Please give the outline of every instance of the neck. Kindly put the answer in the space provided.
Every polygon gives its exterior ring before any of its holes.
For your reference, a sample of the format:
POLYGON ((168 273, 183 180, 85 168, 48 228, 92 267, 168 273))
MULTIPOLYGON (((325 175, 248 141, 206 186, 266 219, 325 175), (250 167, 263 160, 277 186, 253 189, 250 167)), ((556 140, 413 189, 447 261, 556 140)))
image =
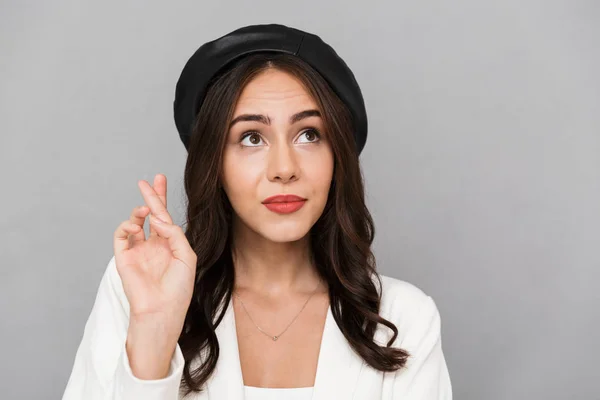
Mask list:
POLYGON ((312 260, 310 242, 308 235, 296 241, 290 242, 274 242, 247 228, 239 227, 234 230, 232 245, 232 254, 234 266, 236 289, 248 290, 254 292, 258 292, 269 297, 278 297, 296 292, 306 293, 311 292, 316 288, 320 279, 312 260))

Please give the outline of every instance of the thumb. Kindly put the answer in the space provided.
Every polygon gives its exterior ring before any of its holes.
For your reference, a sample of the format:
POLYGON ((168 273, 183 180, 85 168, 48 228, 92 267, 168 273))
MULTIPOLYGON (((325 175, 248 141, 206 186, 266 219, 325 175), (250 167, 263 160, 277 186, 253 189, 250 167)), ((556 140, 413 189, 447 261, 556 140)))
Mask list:
POLYGON ((152 224, 159 236, 168 240, 169 245, 174 257, 191 267, 195 268, 193 261, 195 254, 191 248, 183 230, 179 225, 168 223, 151 214, 149 218, 150 223, 152 224))

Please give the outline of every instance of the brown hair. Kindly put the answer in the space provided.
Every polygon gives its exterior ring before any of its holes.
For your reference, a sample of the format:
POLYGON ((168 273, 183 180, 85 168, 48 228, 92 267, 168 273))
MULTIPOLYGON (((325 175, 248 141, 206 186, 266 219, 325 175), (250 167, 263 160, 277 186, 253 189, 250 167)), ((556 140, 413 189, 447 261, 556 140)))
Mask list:
POLYGON ((182 382, 186 395, 194 391, 199 392, 215 368, 220 350, 215 329, 221 321, 229 304, 234 286, 234 268, 230 249, 232 208, 220 182, 223 152, 228 131, 228 125, 242 90, 253 77, 268 68, 275 68, 290 74, 300 80, 319 107, 334 156, 333 178, 324 212, 309 232, 315 262, 320 276, 328 282, 331 312, 341 331, 353 349, 372 367, 381 371, 394 371, 404 366, 410 354, 404 350, 390 346, 397 337, 398 330, 394 324, 379 315, 380 297, 372 277, 376 277, 381 288, 381 280, 376 270, 375 258, 371 250, 375 232, 372 217, 365 204, 363 179, 355 143, 352 134, 353 121, 348 109, 321 76, 300 58, 286 54, 261 52, 242 57, 223 73, 213 78, 205 99, 198 113, 189 146, 184 178, 184 185, 188 200, 185 235, 197 255, 197 270, 193 296, 179 341, 185 360, 182 382), (386 347, 377 345, 373 339, 378 322, 395 332, 386 347), (191 371, 191 361, 200 354, 204 355, 199 366, 191 371), (215 320, 221 302, 225 305, 215 320))

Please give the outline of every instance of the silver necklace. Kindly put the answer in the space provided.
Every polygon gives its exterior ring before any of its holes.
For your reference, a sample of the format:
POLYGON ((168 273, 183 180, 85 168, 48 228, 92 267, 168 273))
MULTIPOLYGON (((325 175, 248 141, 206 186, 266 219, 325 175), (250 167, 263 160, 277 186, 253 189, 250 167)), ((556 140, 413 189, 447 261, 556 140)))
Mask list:
POLYGON ((287 330, 293 323, 298 317, 314 294, 315 294, 320 285, 321 279, 317 285, 317 286, 312 293, 308 298, 298 313, 295 317, 287 326, 282 332, 277 335, 271 335, 259 327, 254 321, 248 312, 243 302, 238 294, 234 292, 234 293, 241 303, 244 310, 252 322, 258 330, 270 338, 275 342, 281 335, 287 331, 287 330))

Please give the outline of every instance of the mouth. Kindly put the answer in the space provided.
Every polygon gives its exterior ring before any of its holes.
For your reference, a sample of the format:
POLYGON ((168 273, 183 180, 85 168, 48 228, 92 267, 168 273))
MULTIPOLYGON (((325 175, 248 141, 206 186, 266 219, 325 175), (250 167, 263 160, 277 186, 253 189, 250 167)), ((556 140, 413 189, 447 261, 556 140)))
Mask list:
POLYGON ((286 203, 297 202, 306 201, 307 199, 301 197, 296 195, 290 194, 286 194, 288 195, 277 195, 266 198, 262 203, 266 205, 266 204, 281 203, 286 203))
POLYGON ((279 202, 267 203, 263 203, 269 210, 275 212, 279 214, 287 214, 292 213, 299 210, 305 204, 306 200, 300 200, 302 201, 279 202))
POLYGON ((286 195, 280 195, 272 196, 266 199, 262 202, 269 210, 275 212, 279 214, 288 214, 299 210, 303 206, 307 199, 292 194, 286 195))

